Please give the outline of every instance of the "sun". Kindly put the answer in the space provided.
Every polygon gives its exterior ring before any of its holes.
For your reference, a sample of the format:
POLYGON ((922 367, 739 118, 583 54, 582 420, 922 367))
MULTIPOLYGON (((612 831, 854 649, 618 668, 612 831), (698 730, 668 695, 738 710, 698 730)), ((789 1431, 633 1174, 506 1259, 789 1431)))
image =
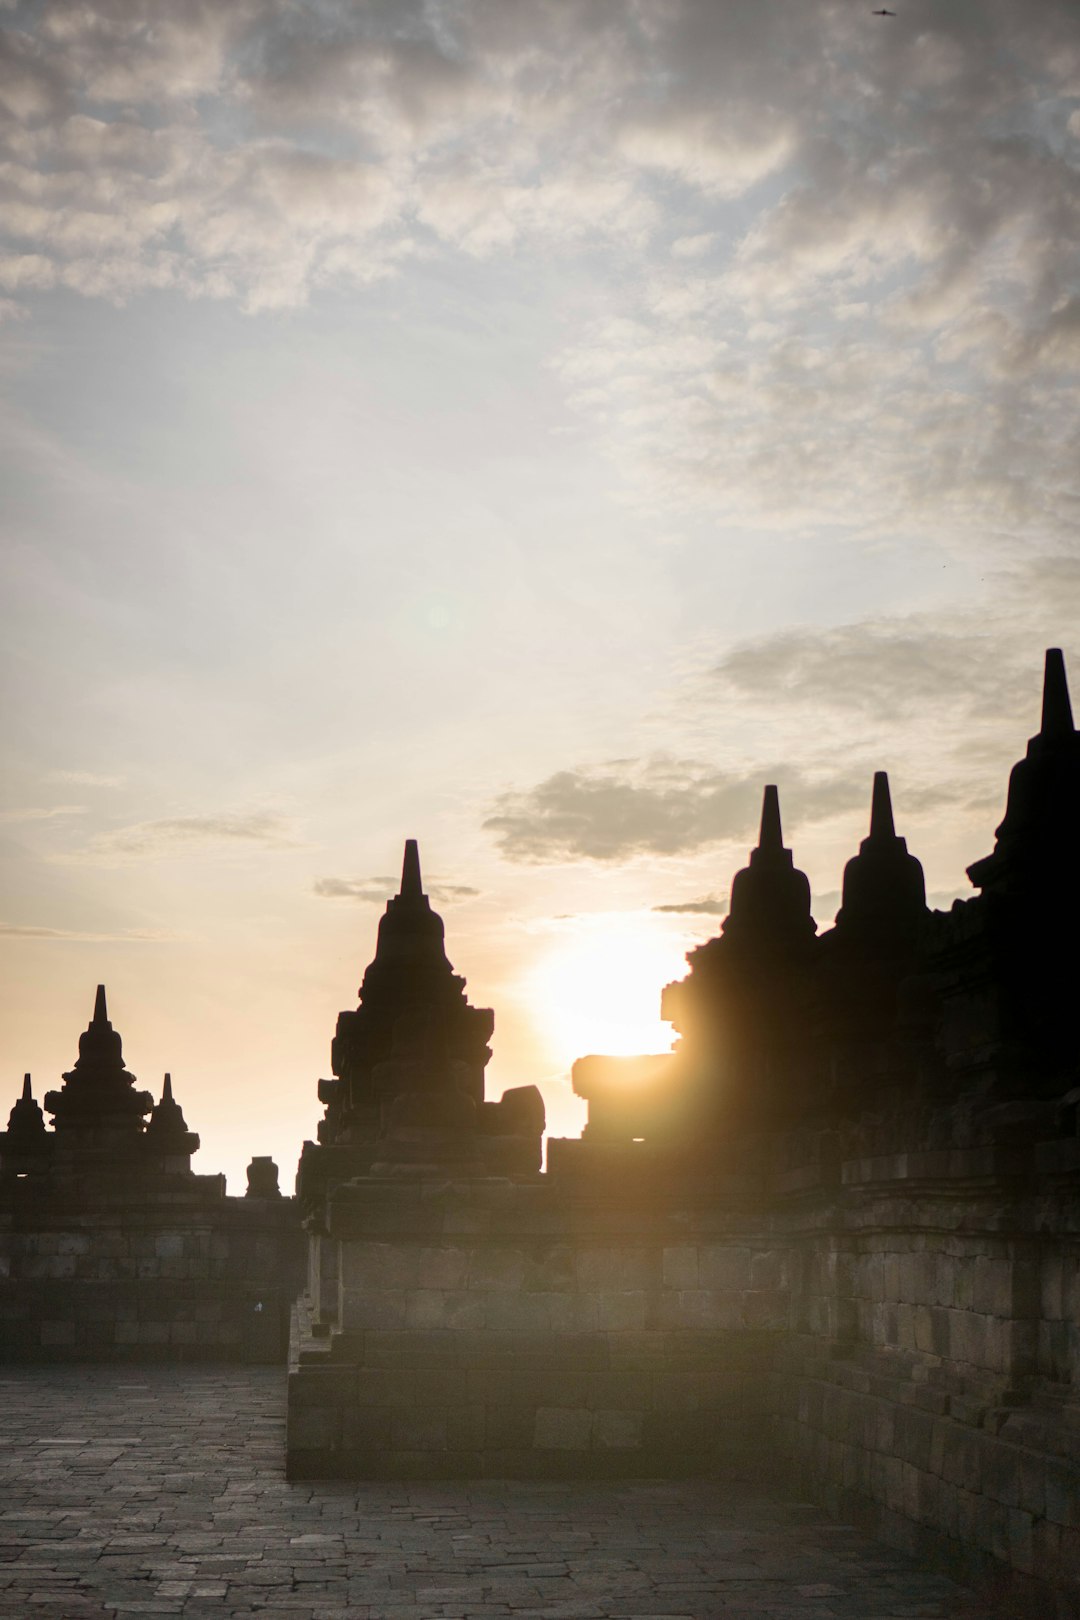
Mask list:
POLYGON ((686 974, 686 940, 676 936, 669 922, 645 912, 607 913, 561 920, 528 975, 527 992, 548 1051, 559 1066, 567 1069, 574 1059, 594 1052, 615 1055, 669 1051, 674 1037, 671 1026, 660 1018, 660 996, 663 985, 686 974))

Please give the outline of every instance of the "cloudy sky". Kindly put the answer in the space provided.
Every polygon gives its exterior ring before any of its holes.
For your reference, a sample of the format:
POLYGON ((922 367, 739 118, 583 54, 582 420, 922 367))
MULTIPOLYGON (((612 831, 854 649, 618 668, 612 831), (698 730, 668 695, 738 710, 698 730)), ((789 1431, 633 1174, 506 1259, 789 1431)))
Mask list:
POLYGON ((204 1146, 195 1167, 241 1180, 250 1153, 275 1153, 289 1183, 302 1137, 313 1134, 335 1015, 354 999, 406 836, 416 836, 455 966, 497 1016, 490 1088, 541 1082, 556 1133, 579 1129, 567 1064, 584 1050, 663 1049, 657 994, 690 946, 716 931, 767 781, 779 783, 787 839, 812 882, 819 925, 832 922, 843 863, 865 831, 872 770, 889 769, 898 819, 940 905, 967 889, 964 866, 990 849, 1009 766, 1035 727, 1043 648, 1056 643, 1080 672, 1076 373, 1080 362, 1080 16, 1073 0, 893 0, 894 18, 858 0, 0 0, 0 422, 4 560, 0 1111, 30 1068, 39 1096, 71 1062, 101 979, 139 1083, 158 1091, 165 1068, 204 1146))

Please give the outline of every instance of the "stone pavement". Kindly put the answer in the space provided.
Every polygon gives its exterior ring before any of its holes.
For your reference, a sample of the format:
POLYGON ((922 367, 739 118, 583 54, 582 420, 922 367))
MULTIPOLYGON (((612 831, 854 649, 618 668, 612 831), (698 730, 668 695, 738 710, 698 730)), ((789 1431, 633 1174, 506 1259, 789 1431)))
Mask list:
POLYGON ((0 1615, 18 1620, 173 1615, 230 1620, 433 1620, 443 1617, 693 1620, 934 1620, 985 1613, 956 1587, 805 1505, 747 1495, 740 1487, 711 1483, 295 1484, 283 1478, 284 1374, 281 1370, 79 1366, 66 1368, 0 1368, 0 1615))

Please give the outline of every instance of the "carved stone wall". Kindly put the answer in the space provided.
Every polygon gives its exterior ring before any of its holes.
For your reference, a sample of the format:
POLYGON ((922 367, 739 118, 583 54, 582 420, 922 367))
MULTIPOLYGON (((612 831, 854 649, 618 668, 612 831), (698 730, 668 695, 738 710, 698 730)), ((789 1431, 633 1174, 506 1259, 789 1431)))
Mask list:
POLYGON ((302 1237, 293 1199, 226 1198, 223 1177, 192 1177, 182 1196, 141 1196, 131 1189, 72 1205, 21 1182, 0 1202, 0 1360, 200 1360, 266 1362, 285 1361, 290 1304, 302 1281, 302 1237))
POLYGON ((718 1207, 695 1218, 665 1204, 615 1208, 543 1183, 383 1181, 373 1178, 344 1185, 333 1194, 313 1273, 323 1278, 324 1293, 299 1311, 290 1364, 288 1462, 290 1477, 439 1478, 691 1474, 734 1463, 757 1466, 769 1393, 768 1372, 778 1335, 788 1322, 792 1251, 775 1244, 760 1210, 718 1207))

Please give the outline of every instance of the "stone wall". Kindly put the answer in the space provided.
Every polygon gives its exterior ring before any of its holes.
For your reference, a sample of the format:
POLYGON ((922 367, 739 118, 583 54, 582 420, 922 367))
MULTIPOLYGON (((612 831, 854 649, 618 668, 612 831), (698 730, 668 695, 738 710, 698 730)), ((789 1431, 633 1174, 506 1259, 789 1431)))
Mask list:
POLYGON ((0 1359, 9 1361, 86 1360, 199 1360, 267 1362, 285 1361, 290 1303, 302 1281, 302 1240, 293 1199, 225 1198, 223 1177, 191 1177, 170 1201, 167 1187, 157 1186, 151 1198, 120 1187, 81 1206, 50 1196, 28 1182, 9 1188, 0 1211, 0 1359))
POLYGON ((684 1215, 665 1206, 612 1207, 565 1193, 549 1183, 380 1181, 373 1178, 339 1187, 331 1199, 328 1230, 317 1238, 311 1276, 334 1290, 334 1303, 318 1294, 299 1311, 290 1367, 288 1463, 290 1477, 535 1477, 685 1474, 759 1466, 771 1351, 788 1317, 792 1253, 772 1243, 752 1206, 737 1213, 718 1205, 688 1232, 684 1215))
POLYGON ((802 1303, 776 1357, 774 1389, 778 1453, 814 1496, 904 1546, 937 1557, 962 1574, 1008 1580, 1014 1593, 1080 1586, 1080 1142, 1035 1147, 909 1154, 849 1162, 838 1194, 821 1193, 807 1226, 832 1226, 832 1233, 804 1237, 802 1303), (815 1301, 831 1296, 837 1332, 823 1334, 815 1301))
POLYGON ((1080 1589, 1080 1142, 837 1161, 826 1152, 801 1169, 650 1183, 646 1152, 629 1152, 590 1179, 556 1176, 537 1183, 360 1180, 335 1190, 312 1252, 311 1292, 298 1313, 290 1357, 288 1466, 291 1477, 689 1475, 731 1470, 765 1472, 968 1576, 1008 1579, 1014 1594, 1080 1589))

